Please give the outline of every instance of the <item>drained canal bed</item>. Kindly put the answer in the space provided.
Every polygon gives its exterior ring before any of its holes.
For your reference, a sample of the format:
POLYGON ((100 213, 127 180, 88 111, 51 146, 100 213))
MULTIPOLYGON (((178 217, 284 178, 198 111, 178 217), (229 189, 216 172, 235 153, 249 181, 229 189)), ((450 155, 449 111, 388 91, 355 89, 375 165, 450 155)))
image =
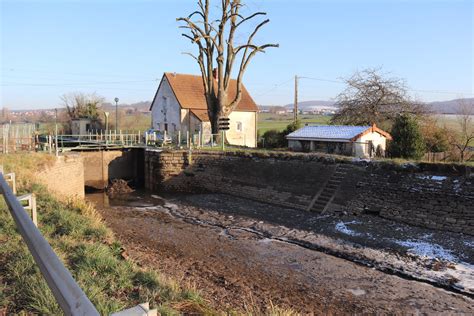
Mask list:
POLYGON ((100 194, 87 196, 98 206, 106 222, 122 242, 128 255, 138 262, 196 287, 213 307, 221 311, 235 310, 244 311, 256 306, 262 312, 271 304, 293 309, 303 313, 331 313, 335 314, 366 313, 474 314, 471 286, 474 238, 450 233, 439 233, 398 224, 372 217, 343 218, 319 217, 314 214, 283 209, 225 195, 209 194, 162 197, 138 193, 130 195, 125 199, 111 200, 100 194))

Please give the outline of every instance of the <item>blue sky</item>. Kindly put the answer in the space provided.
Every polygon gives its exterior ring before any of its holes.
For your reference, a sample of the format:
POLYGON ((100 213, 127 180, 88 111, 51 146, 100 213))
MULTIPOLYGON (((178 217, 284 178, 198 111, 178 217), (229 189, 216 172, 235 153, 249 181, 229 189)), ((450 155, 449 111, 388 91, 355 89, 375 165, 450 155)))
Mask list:
MULTIPOLYGON (((295 74, 329 81, 303 79, 300 83, 300 100, 331 100, 345 87, 336 81, 366 67, 381 67, 392 76, 404 78, 413 96, 425 101, 446 100, 462 97, 474 97, 474 50, 473 1, 387 1, 247 0, 247 11, 265 10, 272 22, 258 36, 258 42, 278 42, 280 46, 256 57, 247 71, 244 82, 258 104, 291 104, 293 97, 293 84, 291 79, 295 74)), ((60 107, 60 95, 73 91, 96 92, 110 101, 116 96, 128 103, 152 99, 163 71, 198 74, 198 68, 193 60, 181 52, 193 51, 194 47, 180 35, 176 18, 192 12, 195 7, 196 0, 157 0, 153 1, 109 0, 84 1, 54 0, 0 0, 1 46, 0 107, 19 109, 60 107)))

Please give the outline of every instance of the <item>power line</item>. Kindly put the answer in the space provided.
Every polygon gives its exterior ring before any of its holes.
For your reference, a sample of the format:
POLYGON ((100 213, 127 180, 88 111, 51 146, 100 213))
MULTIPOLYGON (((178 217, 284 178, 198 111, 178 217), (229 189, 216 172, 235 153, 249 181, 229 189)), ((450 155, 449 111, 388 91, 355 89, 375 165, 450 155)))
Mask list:
POLYGON ((275 90, 279 87, 289 83, 290 81, 291 83, 294 79, 292 78, 279 84, 277 84, 272 88, 262 93, 256 95, 256 97, 264 96, 265 95, 275 90))
POLYGON ((328 79, 317 78, 311 77, 299 77, 297 78, 304 79, 305 79, 317 81, 329 82, 334 83, 338 83, 345 84, 345 82, 343 81, 328 79))
POLYGON ((154 82, 158 82, 158 78, 153 80, 149 80, 129 81, 122 81, 104 82, 100 82, 78 83, 49 83, 51 84, 45 83, 28 83, 12 82, 2 83, 1 86, 90 86, 106 84, 118 84, 135 83, 154 82))
POLYGON ((96 77, 117 78, 129 78, 130 76, 126 75, 108 74, 92 73, 88 73, 66 72, 57 72, 51 71, 35 70, 22 68, 6 67, 1 67, 2 69, 8 71, 1 74, 3 75, 4 73, 8 74, 8 72, 14 73, 18 74, 18 72, 34 73, 59 75, 74 76, 92 76, 96 77))
MULTIPOLYGON (((474 93, 470 92, 449 91, 443 90, 431 90, 411 89, 406 89, 407 91, 416 92, 431 93, 450 94, 461 95, 463 94, 474 95, 474 93)), ((326 82, 341 84, 345 84, 346 82, 341 80, 325 79, 321 78, 307 77, 299 77, 297 78, 304 79, 326 82)))

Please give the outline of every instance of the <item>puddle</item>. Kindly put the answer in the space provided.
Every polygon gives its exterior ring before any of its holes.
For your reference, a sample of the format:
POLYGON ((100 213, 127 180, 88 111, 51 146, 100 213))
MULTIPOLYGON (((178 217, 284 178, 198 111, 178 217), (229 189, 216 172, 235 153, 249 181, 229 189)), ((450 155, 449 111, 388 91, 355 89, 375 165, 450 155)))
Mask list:
POLYGON ((165 204, 165 200, 161 197, 154 195, 149 196, 146 192, 136 191, 131 193, 121 195, 119 198, 111 198, 104 192, 92 193, 86 194, 86 200, 94 204, 98 208, 105 209, 111 207, 127 207, 146 208, 158 206, 162 206, 165 204))

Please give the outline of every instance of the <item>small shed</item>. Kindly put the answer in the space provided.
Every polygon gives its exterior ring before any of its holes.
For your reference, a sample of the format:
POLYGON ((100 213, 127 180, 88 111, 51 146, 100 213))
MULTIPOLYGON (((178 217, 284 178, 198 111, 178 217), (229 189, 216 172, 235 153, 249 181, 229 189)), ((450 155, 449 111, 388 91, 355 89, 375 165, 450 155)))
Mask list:
POLYGON ((92 131, 101 129, 101 125, 99 121, 88 118, 80 118, 76 119, 72 119, 71 122, 71 131, 73 135, 86 135, 90 132, 92 131))
POLYGON ((347 126, 325 125, 306 126, 286 136, 289 148, 295 151, 316 152, 351 156, 363 158, 368 158, 376 156, 385 157, 386 145, 386 141, 392 139, 390 134, 380 129, 374 124, 371 126, 347 126))

